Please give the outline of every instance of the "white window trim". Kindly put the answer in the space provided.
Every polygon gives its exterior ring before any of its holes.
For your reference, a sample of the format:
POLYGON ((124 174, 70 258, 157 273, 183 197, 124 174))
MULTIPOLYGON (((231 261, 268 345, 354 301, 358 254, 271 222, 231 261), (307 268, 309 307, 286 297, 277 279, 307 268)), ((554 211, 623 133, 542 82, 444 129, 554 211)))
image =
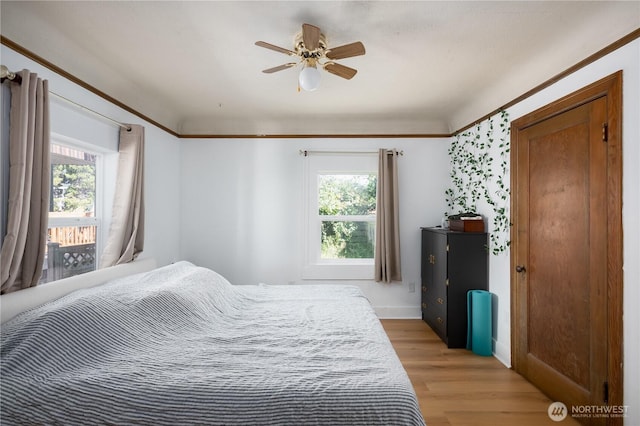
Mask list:
POLYGON ((303 215, 303 262, 301 274, 303 280, 374 280, 374 259, 320 259, 320 221, 334 219, 342 220, 375 221, 375 216, 371 215, 355 216, 319 216, 318 211, 318 174, 377 174, 377 156, 366 154, 348 154, 332 153, 305 157, 303 172, 303 198, 304 202, 303 215))

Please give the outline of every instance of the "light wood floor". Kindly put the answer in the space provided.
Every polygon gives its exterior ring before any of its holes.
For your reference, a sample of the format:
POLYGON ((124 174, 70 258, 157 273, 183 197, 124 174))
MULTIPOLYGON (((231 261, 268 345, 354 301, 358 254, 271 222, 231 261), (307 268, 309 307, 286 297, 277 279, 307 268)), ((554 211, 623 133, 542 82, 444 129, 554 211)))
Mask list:
POLYGON ((554 422, 548 417, 547 410, 551 401, 523 377, 506 367, 495 358, 478 356, 465 349, 448 349, 445 345, 423 320, 382 320, 383 325, 401 361, 411 380, 417 395, 424 418, 428 426, 500 426, 579 425, 570 416, 561 422, 554 422))

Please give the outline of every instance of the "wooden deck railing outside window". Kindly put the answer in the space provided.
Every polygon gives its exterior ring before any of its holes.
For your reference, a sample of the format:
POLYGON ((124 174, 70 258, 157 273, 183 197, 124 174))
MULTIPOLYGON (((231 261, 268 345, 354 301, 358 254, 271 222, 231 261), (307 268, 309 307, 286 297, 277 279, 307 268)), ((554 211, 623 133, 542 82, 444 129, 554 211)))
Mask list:
POLYGON ((40 283, 45 283, 91 271, 96 269, 96 226, 70 226, 66 227, 57 227, 49 228, 49 241, 47 245, 47 251, 45 264, 43 266, 43 272, 40 283))

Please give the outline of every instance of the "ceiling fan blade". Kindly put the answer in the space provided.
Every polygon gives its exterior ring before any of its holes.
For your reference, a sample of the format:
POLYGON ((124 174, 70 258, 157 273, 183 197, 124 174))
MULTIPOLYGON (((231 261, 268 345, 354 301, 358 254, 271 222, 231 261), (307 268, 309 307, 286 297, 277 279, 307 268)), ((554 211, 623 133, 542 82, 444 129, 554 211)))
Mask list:
POLYGON ((298 64, 294 63, 288 63, 279 66, 263 70, 262 72, 265 73, 272 73, 277 72, 282 70, 287 69, 296 65, 298 64))
POLYGON ((366 54, 364 46, 360 41, 356 42, 334 48, 330 48, 326 53, 326 57, 330 59, 335 60, 347 58, 366 54))
POLYGON ((324 65, 324 69, 329 72, 342 78, 349 79, 353 78, 357 72, 357 70, 335 63, 329 63, 324 65))
POLYGON ((317 27, 310 24, 302 24, 302 31, 303 41, 305 46, 309 51, 313 51, 319 47, 320 33, 320 29, 317 27))
POLYGON ((267 43, 263 41, 258 41, 254 44, 261 47, 262 47, 292 56, 297 56, 297 54, 293 51, 267 43))

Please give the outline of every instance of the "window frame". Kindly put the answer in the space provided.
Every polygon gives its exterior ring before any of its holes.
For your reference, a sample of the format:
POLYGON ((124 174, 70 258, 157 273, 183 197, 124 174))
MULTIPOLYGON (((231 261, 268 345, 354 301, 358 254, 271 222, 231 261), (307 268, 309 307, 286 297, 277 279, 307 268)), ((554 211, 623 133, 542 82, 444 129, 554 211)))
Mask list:
MULTIPOLYGON (((85 142, 52 132, 50 136, 50 143, 53 145, 58 145, 82 151, 95 156, 95 192, 94 217, 52 217, 48 214, 47 225, 47 232, 50 228, 67 227, 96 226, 96 240, 95 244, 96 258, 96 270, 98 267, 99 260, 103 250, 107 235, 103 225, 104 221, 105 167, 105 153, 94 146, 85 142)), ((51 181, 50 188, 53 184, 51 181)))
POLYGON ((303 228, 303 254, 302 279, 313 280, 374 280, 374 258, 360 259, 322 259, 321 254, 321 222, 333 219, 348 221, 362 221, 375 222, 375 215, 319 215, 318 175, 378 175, 377 156, 369 153, 348 153, 333 152, 329 153, 315 153, 306 157, 305 161, 303 181, 304 189, 303 228))

